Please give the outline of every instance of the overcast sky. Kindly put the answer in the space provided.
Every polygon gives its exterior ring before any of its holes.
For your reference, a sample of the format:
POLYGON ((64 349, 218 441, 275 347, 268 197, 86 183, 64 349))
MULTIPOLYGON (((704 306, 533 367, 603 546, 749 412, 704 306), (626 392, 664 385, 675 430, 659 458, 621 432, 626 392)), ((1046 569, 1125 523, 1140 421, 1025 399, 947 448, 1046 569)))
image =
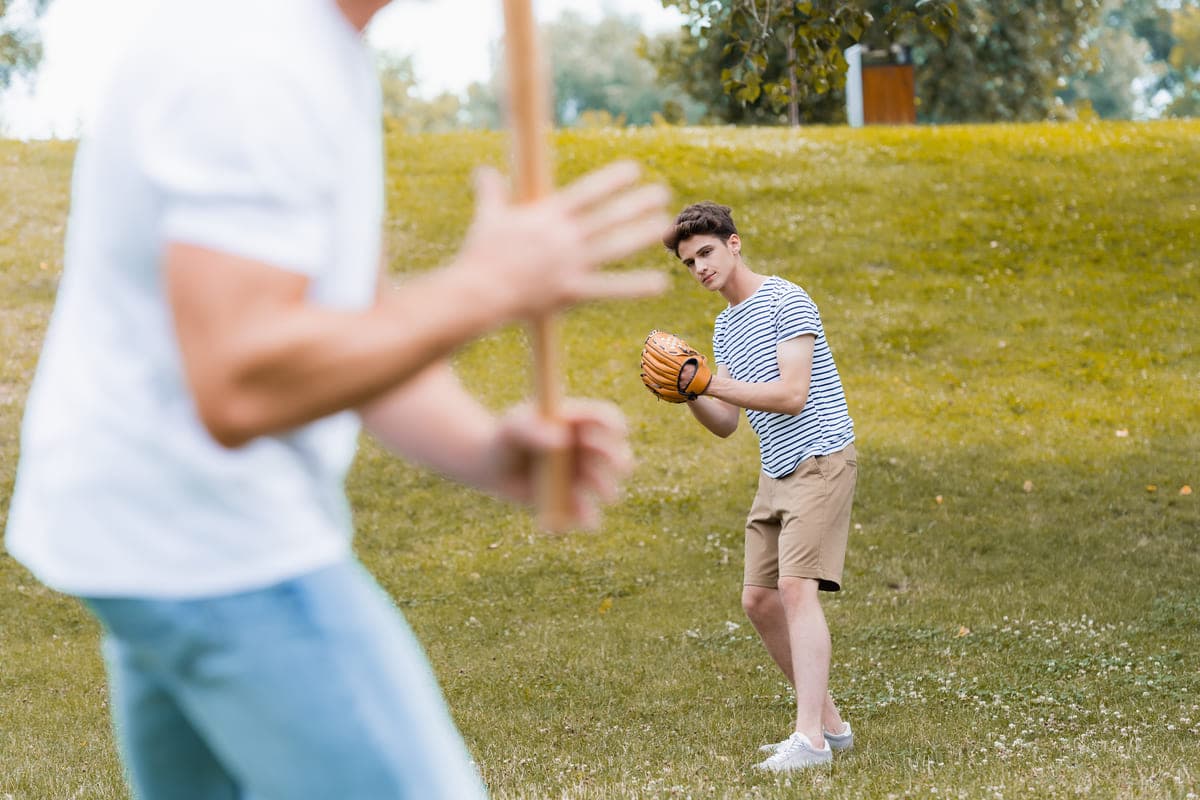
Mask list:
MULTIPOLYGON (((45 56, 34 86, 11 91, 0 104, 6 135, 18 137, 75 137, 90 112, 111 60, 118 51, 131 21, 161 0, 53 0, 41 22, 45 56)), ((473 81, 488 78, 490 45, 502 32, 502 3, 498 0, 398 0, 378 14, 367 35, 374 46, 412 55, 423 94, 431 95, 443 90, 458 91, 473 81)), ((542 20, 553 19, 569 8, 597 20, 604 9, 639 18, 647 31, 667 30, 678 25, 678 13, 664 10, 658 0, 533 0, 536 14, 542 20)))

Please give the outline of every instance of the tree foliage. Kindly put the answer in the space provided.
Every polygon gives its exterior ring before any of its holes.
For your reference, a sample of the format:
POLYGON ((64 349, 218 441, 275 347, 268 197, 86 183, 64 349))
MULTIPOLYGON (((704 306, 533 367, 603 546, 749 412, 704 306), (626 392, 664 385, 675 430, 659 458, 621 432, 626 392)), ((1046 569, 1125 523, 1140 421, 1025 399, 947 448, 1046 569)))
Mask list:
POLYGON ((1073 77, 1059 94, 1060 98, 1078 114, 1086 115, 1089 111, 1103 119, 1130 119, 1139 113, 1144 100, 1138 88, 1151 75, 1150 58, 1150 46, 1125 27, 1105 24, 1095 31, 1090 40, 1093 50, 1092 61, 1081 73, 1073 77))
POLYGON ((480 128, 487 129, 499 127, 499 110, 492 88, 476 82, 467 87, 465 100, 452 92, 442 92, 431 98, 422 97, 418 92, 419 82, 411 56, 379 51, 376 55, 382 98, 383 112, 393 126, 411 133, 435 133, 464 128, 480 128))
POLYGON ((1185 6, 1173 12, 1171 30, 1174 40, 1167 62, 1178 77, 1178 88, 1166 113, 1176 116, 1200 116, 1200 7, 1185 6))
POLYGON ((636 19, 607 13, 596 23, 590 22, 578 13, 567 11, 543 28, 545 44, 549 56, 555 121, 559 126, 606 119, 619 124, 645 125, 653 122, 658 115, 678 119, 687 116, 687 110, 678 100, 675 92, 660 83, 653 67, 641 54, 642 31, 636 19))
POLYGON ((942 6, 875 0, 788 4, 789 11, 824 8, 848 26, 835 44, 828 24, 791 58, 786 48, 791 32, 780 1, 770 5, 773 35, 758 39, 757 50, 746 46, 749 29, 766 30, 768 4, 746 0, 661 0, 662 4, 683 10, 689 21, 677 37, 655 41, 648 51, 662 79, 676 81, 706 106, 710 117, 726 122, 771 123, 785 120, 782 104, 790 92, 800 121, 839 121, 844 118, 841 49, 855 34, 870 51, 902 47, 914 62, 919 119, 931 122, 1028 120, 1053 118, 1071 113, 1065 104, 1085 101, 1102 116, 1128 117, 1144 102, 1132 81, 1156 82, 1149 91, 1167 90, 1176 100, 1169 111, 1184 114, 1196 82, 1187 83, 1188 69, 1170 65, 1172 51, 1181 65, 1189 59, 1186 35, 1181 35, 1200 0, 968 0, 942 6), (788 62, 797 64, 797 92, 788 87, 788 62), (814 66, 804 60, 813 53, 825 61, 814 66), (861 23, 865 15, 871 20, 860 32, 849 22, 861 23))
POLYGON ((765 96, 767 108, 777 111, 786 107, 792 124, 800 122, 800 109, 813 106, 813 98, 825 96, 843 87, 848 66, 843 53, 845 48, 871 34, 877 39, 892 40, 908 29, 919 29, 937 38, 945 38, 955 26, 958 4, 952 0, 907 0, 903 2, 882 2, 878 0, 661 0, 664 7, 673 7, 686 14, 688 35, 697 40, 696 51, 707 51, 710 61, 719 48, 721 65, 720 79, 723 90, 744 105, 754 105, 765 96))
MULTIPOLYGON (((699 106, 676 87, 664 86, 641 52, 644 37, 636 19, 607 13, 595 23, 570 10, 542 27, 543 40, 550 71, 554 123, 559 126, 592 126, 641 125, 661 120, 672 122, 700 119, 699 106)), ((488 81, 471 83, 461 96, 445 93, 429 100, 419 95, 419 80, 410 57, 380 53, 379 64, 385 113, 394 120, 392 124, 410 132, 434 132, 457 128, 497 129, 503 126, 503 98, 508 94, 498 47, 492 54, 492 73, 488 81)))
POLYGON ((410 133, 441 132, 459 127, 459 114, 461 103, 458 97, 452 93, 443 93, 431 99, 422 98, 415 92, 418 84, 411 56, 383 52, 377 54, 377 61, 384 114, 396 125, 410 133))
POLYGON ((924 118, 936 121, 1026 121, 1053 118, 1059 105, 1056 95, 1070 76, 1083 71, 1091 62, 1092 50, 1086 35, 1099 21, 1102 0, 979 0, 962 4, 959 27, 944 45, 930 42, 920 42, 918 90, 924 118))
MULTIPOLYGON (((656 69, 660 83, 678 88, 678 98, 690 98, 698 107, 698 120, 712 124, 767 125, 785 124, 789 121, 787 108, 781 108, 765 93, 751 101, 740 99, 725 91, 720 76, 734 66, 738 58, 730 47, 732 40, 728 34, 716 28, 704 37, 693 36, 687 30, 672 34, 661 34, 644 42, 643 54, 656 69)), ((839 91, 817 95, 811 93, 797 101, 796 109, 800 122, 807 123, 836 121, 844 118, 843 97, 839 91)), ((782 41, 775 41, 769 54, 762 81, 769 84, 788 80, 785 70, 786 52, 782 41)))
POLYGON ((29 73, 36 69, 42 57, 41 40, 31 21, 43 13, 50 0, 27 0, 23 3, 12 3, 7 0, 0 0, 0 89, 7 88, 18 75, 29 73))
POLYGON ((1127 118, 1165 113, 1189 117, 1200 112, 1195 80, 1200 55, 1186 56, 1199 50, 1193 33, 1189 43, 1189 21, 1200 15, 1200 0, 1105 0, 1099 21, 1087 37, 1092 49, 1090 62, 1084 62, 1080 71, 1070 78, 1060 95, 1067 103, 1085 110, 1087 105, 1100 116, 1107 118, 1127 118))

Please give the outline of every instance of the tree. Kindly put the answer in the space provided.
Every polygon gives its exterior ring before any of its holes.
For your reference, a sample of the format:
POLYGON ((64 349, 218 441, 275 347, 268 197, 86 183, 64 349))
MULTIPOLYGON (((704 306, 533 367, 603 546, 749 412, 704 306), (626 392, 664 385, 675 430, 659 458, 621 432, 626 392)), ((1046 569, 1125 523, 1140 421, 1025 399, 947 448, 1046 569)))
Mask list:
POLYGON ((653 67, 641 54, 642 32, 636 20, 609 13, 593 25, 578 13, 567 11, 543 28, 550 66, 555 122, 559 125, 573 125, 587 112, 603 112, 587 115, 587 119, 608 119, 615 122, 637 125, 649 124, 665 111, 672 113, 669 104, 676 99, 671 90, 660 85, 653 67))
POLYGON ((392 124, 410 133, 443 132, 464 127, 463 105, 458 96, 449 92, 444 92, 430 99, 421 98, 416 92, 418 83, 411 56, 380 51, 377 56, 383 111, 392 124))
POLYGON ((1193 6, 1185 6, 1175 11, 1172 17, 1171 31, 1175 40, 1168 58, 1168 62, 1173 70, 1180 76, 1180 84, 1173 100, 1167 109, 1167 113, 1173 116, 1200 116, 1200 8, 1193 6))
POLYGON ((26 0, 23 4, 0 0, 0 90, 7 88, 17 76, 35 71, 42 57, 41 43, 37 32, 30 23, 44 12, 50 0, 26 0))
MULTIPOLYGON (((765 93, 752 100, 739 99, 726 91, 720 78, 724 71, 732 68, 739 57, 728 47, 733 40, 720 30, 714 30, 704 37, 693 36, 689 30, 685 29, 674 33, 662 34, 643 42, 644 57, 655 66, 660 84, 677 88, 676 102, 689 102, 695 108, 688 118, 712 124, 775 125, 788 123, 788 109, 779 107, 765 93)), ((820 95, 811 94, 797 101, 796 112, 801 123, 818 123, 844 120, 843 98, 840 92, 833 91, 820 95)), ((786 80, 785 70, 786 53, 782 41, 777 41, 769 55, 763 81, 770 83, 786 80)))
MULTIPOLYGON (((1092 87, 1096 107, 1118 116, 1129 106, 1129 92, 1116 72, 1135 73, 1141 46, 1127 37, 1098 38, 1102 0, 975 0, 931 6, 917 2, 866 0, 804 4, 791 1, 791 7, 854 7, 871 18, 858 37, 864 46, 875 51, 900 46, 910 53, 915 67, 919 119, 932 122, 987 121, 1043 119, 1062 113, 1061 91, 1078 78, 1107 65, 1110 88, 1092 87)), ((750 75, 741 35, 732 32, 732 21, 739 5, 744 8, 750 0, 660 0, 689 14, 679 41, 658 44, 650 53, 664 79, 678 79, 681 71, 668 64, 669 57, 687 65, 691 78, 683 85, 723 121, 772 122, 778 117, 782 97, 800 95, 791 119, 837 122, 843 118, 841 49, 856 31, 848 30, 836 44, 830 34, 815 48, 826 63, 822 68, 806 67, 803 57, 796 59, 798 92, 779 87, 791 78, 779 65, 790 61, 778 35, 765 41, 757 63, 765 65, 756 78, 750 75), (723 86, 734 90, 733 100, 726 104, 717 99, 723 86), (726 106, 741 104, 740 113, 726 106)), ((1152 55, 1174 44, 1170 31, 1171 14, 1154 0, 1125 0, 1115 6, 1120 13, 1143 23, 1134 36, 1144 38, 1157 30, 1160 40, 1156 46, 1147 40, 1152 55)), ((758 0, 758 23, 764 23, 766 4, 758 0)), ((1172 0, 1190 6, 1200 5, 1200 0, 1172 0)))
POLYGON ((722 59, 730 59, 719 75, 724 90, 740 102, 753 104, 765 95, 770 109, 787 108, 790 124, 800 124, 802 107, 815 98, 843 88, 848 66, 842 53, 847 46, 860 40, 872 27, 877 38, 892 39, 907 27, 917 27, 936 37, 946 37, 955 25, 958 4, 952 0, 907 0, 903 2, 881 2, 877 0, 661 0, 664 7, 674 7, 687 15, 689 34, 700 41, 699 50, 721 45, 722 59))
POLYGON ((1093 53, 1085 35, 1097 25, 1102 0, 983 0, 964 4, 959 27, 944 46, 926 42, 919 48, 918 61, 921 77, 917 86, 924 118, 935 121, 1019 121, 1045 119, 1054 115, 1059 104, 1056 94, 1069 77, 1086 68, 1093 53))
POLYGON ((461 118, 464 127, 476 129, 494 130, 502 127, 503 121, 497 90, 494 84, 487 84, 480 82, 473 82, 466 88, 466 100, 463 106, 461 118))
POLYGON ((1164 69, 1154 63, 1152 43, 1137 32, 1136 22, 1159 10, 1154 0, 1105 0, 1096 27, 1085 35, 1093 56, 1081 64, 1081 70, 1067 79, 1066 86, 1058 92, 1059 98, 1076 113, 1085 115, 1090 112, 1104 119, 1130 119, 1141 113, 1147 104, 1145 87, 1156 84, 1164 69))
POLYGON ((1189 45, 1189 19, 1200 13, 1200 0, 1105 0, 1097 26, 1085 36, 1093 49, 1092 60, 1082 64, 1083 69, 1068 79, 1067 85, 1058 95, 1070 105, 1089 105, 1100 117, 1129 117, 1162 113, 1192 115, 1197 111, 1188 111, 1189 97, 1194 91, 1196 66, 1200 56, 1186 56, 1197 49, 1193 37, 1189 45))
POLYGON ((1135 87, 1142 78, 1149 76, 1150 47, 1127 29, 1105 25, 1097 31, 1093 40, 1095 62, 1088 70, 1072 79, 1059 95, 1067 105, 1075 108, 1086 107, 1102 119, 1129 119, 1134 116, 1141 98, 1135 87))
POLYGON ((1148 94, 1169 98, 1165 110, 1167 114, 1178 116, 1200 116, 1200 91, 1197 82, 1200 77, 1200 35, 1196 32, 1200 24, 1200 0, 1125 0, 1120 9, 1121 18, 1149 47, 1156 78, 1147 90, 1148 94))

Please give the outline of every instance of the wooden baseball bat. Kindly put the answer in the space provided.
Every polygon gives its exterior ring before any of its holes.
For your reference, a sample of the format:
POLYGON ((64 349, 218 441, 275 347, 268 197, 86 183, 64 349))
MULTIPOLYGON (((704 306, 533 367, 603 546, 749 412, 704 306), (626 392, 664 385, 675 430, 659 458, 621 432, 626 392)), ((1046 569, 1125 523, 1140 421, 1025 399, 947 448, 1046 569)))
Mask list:
MULTIPOLYGON (((508 79, 514 197, 519 204, 535 201, 553 191, 549 148, 550 110, 548 78, 538 36, 531 0, 504 0, 505 30, 505 52, 508 79)), ((559 362, 559 340, 555 318, 548 315, 531 321, 535 389, 539 414, 554 421, 559 417, 562 395, 559 362)), ((548 453, 537 466, 537 504, 539 524, 549 532, 564 532, 570 525, 570 479, 572 467, 569 449, 548 453)))

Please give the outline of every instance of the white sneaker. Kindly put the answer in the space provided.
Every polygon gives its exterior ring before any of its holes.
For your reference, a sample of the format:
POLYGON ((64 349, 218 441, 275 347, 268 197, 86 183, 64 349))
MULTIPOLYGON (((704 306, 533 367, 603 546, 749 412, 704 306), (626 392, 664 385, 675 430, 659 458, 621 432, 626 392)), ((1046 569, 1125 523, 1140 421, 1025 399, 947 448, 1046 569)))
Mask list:
MULTIPOLYGON (((836 751, 852 750, 854 742, 853 732, 849 722, 844 722, 844 731, 840 734, 833 734, 826 730, 824 732, 825 739, 831 750, 836 751)), ((758 750, 763 753, 772 754, 776 752, 790 741, 790 738, 778 742, 761 745, 758 750)))
POLYGON ((776 752, 785 745, 787 744, 790 739, 790 738, 777 742, 764 744, 758 747, 758 751, 767 754, 772 754, 776 752))
POLYGON ((793 734, 767 759, 755 765, 755 769, 772 772, 786 772, 831 764, 833 752, 827 744, 821 749, 815 748, 804 734, 798 732, 793 734))
POLYGON ((824 731, 824 736, 829 747, 834 751, 846 751, 852 749, 854 745, 854 735, 849 722, 844 722, 844 729, 842 733, 838 734, 831 733, 827 730, 824 731))

